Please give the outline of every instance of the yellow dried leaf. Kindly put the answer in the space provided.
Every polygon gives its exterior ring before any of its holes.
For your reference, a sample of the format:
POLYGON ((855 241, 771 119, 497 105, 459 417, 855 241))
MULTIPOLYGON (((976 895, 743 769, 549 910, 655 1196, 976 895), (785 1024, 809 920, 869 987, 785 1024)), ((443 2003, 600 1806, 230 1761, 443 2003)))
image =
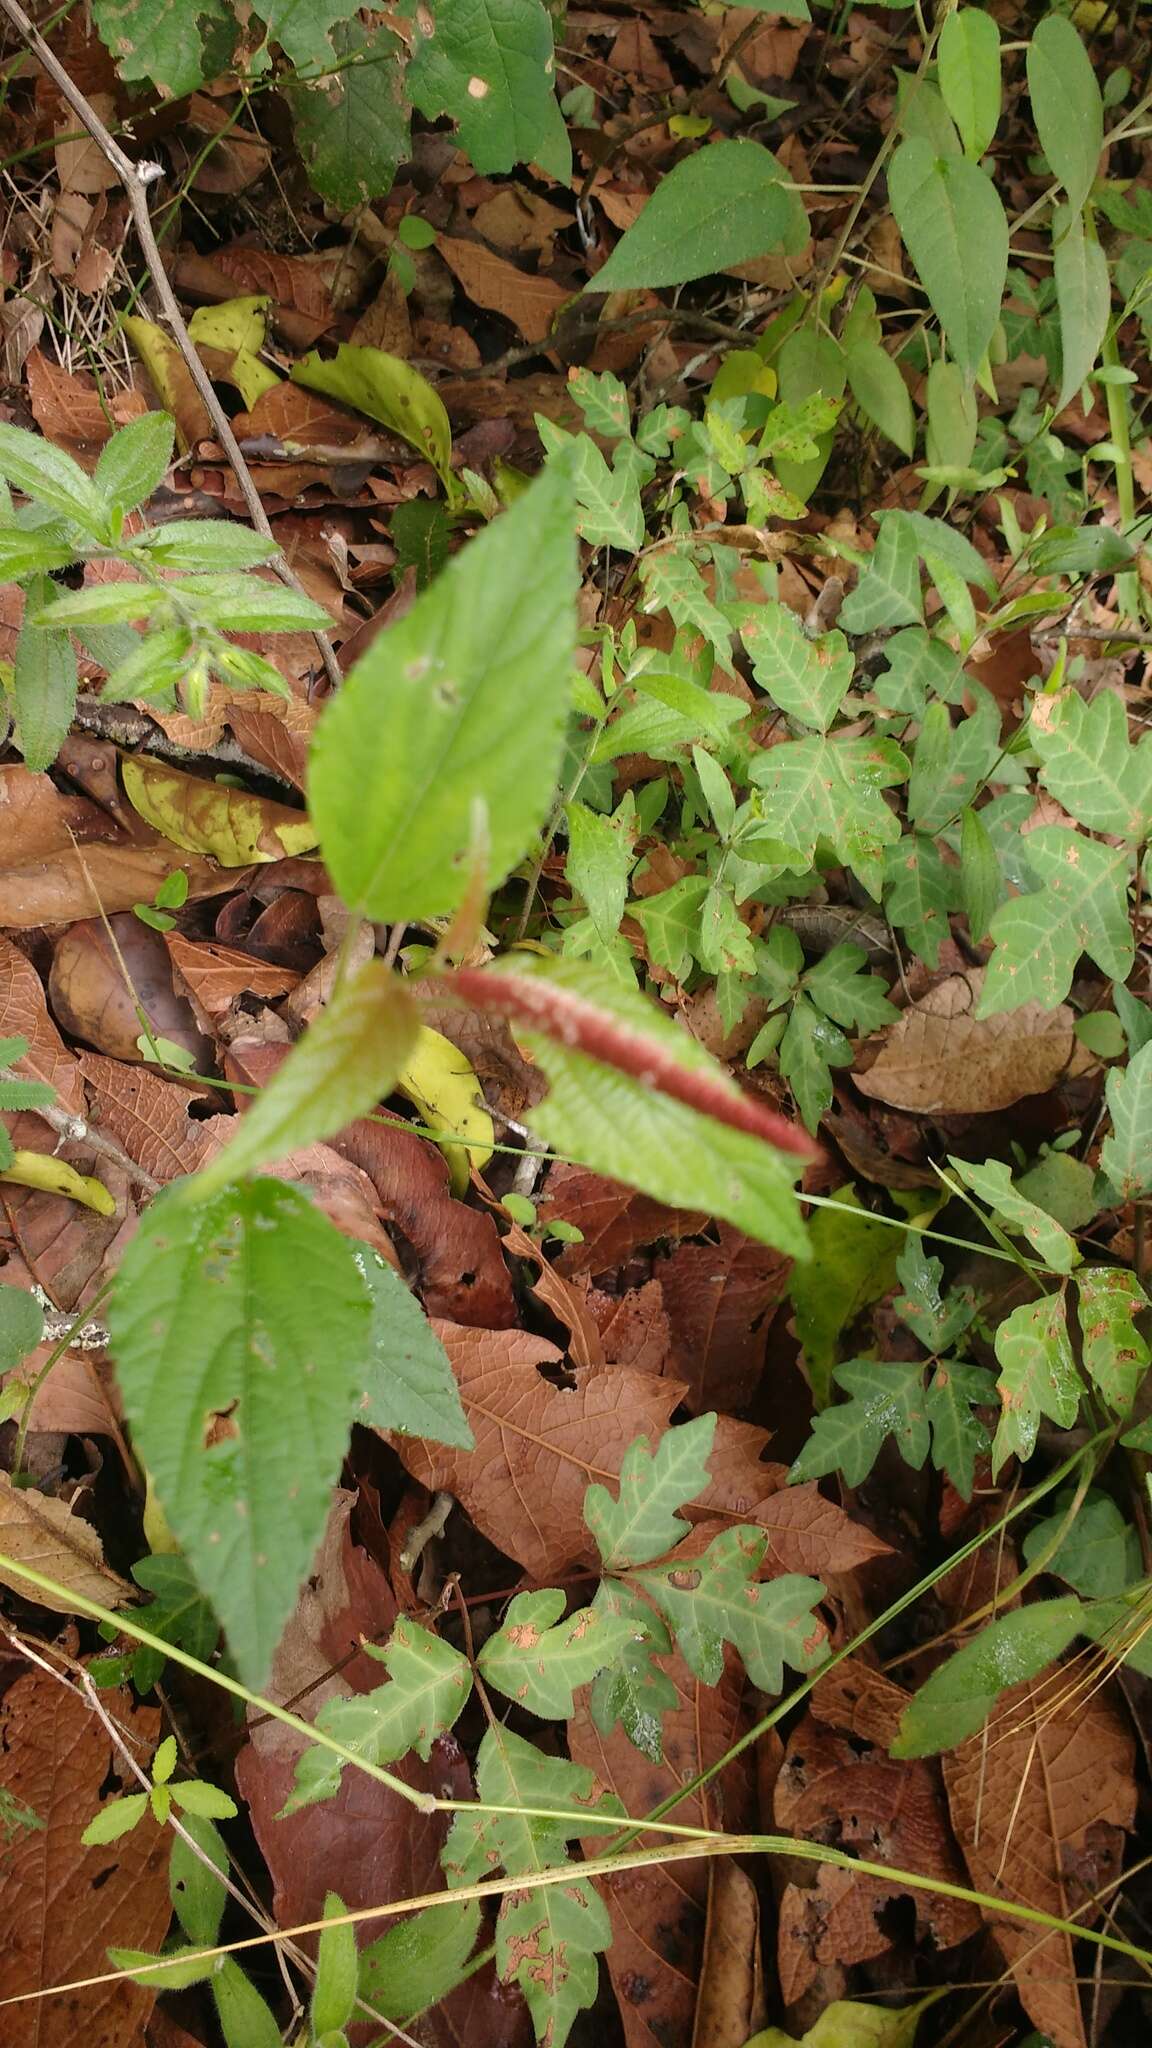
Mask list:
POLYGON ((56 1157, 17 1149, 10 1165, 0 1173, 0 1179, 59 1195, 78 1202, 102 1215, 110 1216, 115 1213, 115 1199, 98 1179, 80 1174, 66 1162, 56 1157))
POLYGON ((214 857, 222 866, 231 868, 305 854, 317 846, 317 834, 306 815, 264 797, 185 774, 148 756, 137 756, 123 762, 124 791, 137 812, 170 842, 188 851, 214 857))
POLYGON ((421 1028, 412 1052, 396 1083, 396 1089, 410 1101, 433 1133, 449 1166, 453 1192, 461 1196, 468 1187, 470 1163, 480 1172, 492 1156, 494 1129, 475 1071, 465 1055, 443 1035, 426 1026, 421 1028))

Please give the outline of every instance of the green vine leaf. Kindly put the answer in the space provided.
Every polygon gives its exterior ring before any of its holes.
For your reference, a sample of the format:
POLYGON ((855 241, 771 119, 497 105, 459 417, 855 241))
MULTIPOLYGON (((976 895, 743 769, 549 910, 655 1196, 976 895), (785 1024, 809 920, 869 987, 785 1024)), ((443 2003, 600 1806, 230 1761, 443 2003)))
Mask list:
POLYGON ((889 170, 889 193, 894 217, 927 295, 946 335, 952 356, 970 382, 976 377, 998 321, 1007 272, 1009 233, 1004 209, 996 189, 983 170, 966 157, 940 157, 930 143, 916 135, 899 144, 889 170), (970 251, 980 249, 980 262, 972 263, 970 251))
POLYGON ((890 1753, 895 1758, 930 1756, 955 1747, 982 1728, 1001 1693, 1038 1675, 1056 1660, 1081 1630, 1083 1613, 1079 1599, 1069 1596, 1028 1605, 983 1627, 978 1636, 935 1671, 904 1710, 890 1753))
POLYGON ((768 1547, 767 1535, 748 1526, 723 1530, 702 1554, 630 1574, 631 1580, 656 1604, 675 1634, 677 1646, 693 1673, 707 1685, 717 1685, 723 1672, 723 1645, 734 1644, 753 1683, 772 1696, 782 1692, 784 1664, 804 1673, 819 1667, 828 1654, 828 1631, 814 1610, 825 1590, 817 1581, 792 1573, 759 1583, 756 1577, 768 1547))
POLYGON ((585 1495, 584 1518, 597 1543, 605 1570, 612 1571, 648 1562, 677 1546, 691 1526, 674 1510, 704 1494, 709 1484, 708 1460, 715 1435, 716 1417, 712 1412, 666 1431, 653 1453, 642 1436, 630 1443, 621 1464, 616 1498, 603 1485, 591 1485, 585 1495))
POLYGON ((509 172, 518 164, 536 162, 563 185, 569 184, 572 169, 571 146, 555 95, 555 62, 552 25, 542 0, 440 0, 433 13, 427 8, 417 10, 405 88, 415 107, 430 120, 446 115, 457 123, 459 144, 477 173, 509 172))
POLYGON ((1101 1148, 1101 1168, 1121 1201, 1141 1198, 1152 1191, 1152 1041, 1141 1047, 1125 1069, 1111 1068, 1106 1080, 1106 1096, 1112 1127, 1101 1148))
POLYGON ((904 1461, 917 1470, 923 1465, 930 1447, 931 1434, 925 1406, 923 1364, 860 1359, 838 1366, 831 1377, 850 1399, 826 1408, 814 1417, 811 1434, 789 1472, 790 1483, 809 1481, 839 1470, 848 1486, 858 1486, 866 1479, 888 1435, 894 1435, 904 1461))
POLYGON ((1019 1305, 996 1329, 995 1351, 1002 1370, 997 1386, 1003 1408, 993 1443, 993 1476, 998 1476, 1009 1456, 1015 1455, 1022 1464, 1034 1451, 1041 1418, 1046 1417, 1065 1430, 1074 1426, 1079 1413, 1081 1390, 1067 1329, 1063 1295, 1046 1295, 1038 1301, 1019 1305))
POLYGON ((1034 701, 1028 734, 1041 760, 1040 781, 1081 826, 1136 843, 1146 838, 1152 817, 1149 789, 1152 774, 1152 735, 1146 735, 1136 748, 1129 743, 1127 714, 1120 698, 1105 690, 1088 704, 1075 690, 1068 689, 1051 696, 1038 696, 1034 701))
POLYGON ((683 160, 664 176, 638 217, 586 288, 598 293, 681 283, 748 261, 776 247, 795 254, 807 241, 808 227, 802 202, 773 153, 755 141, 722 140, 704 147, 683 160))
POLYGON ((1036 893, 1014 897, 1000 906, 991 919, 989 929, 995 943, 977 1013, 981 1019, 1036 1001, 1049 1010, 1056 1007, 1068 996, 1080 955, 1086 951, 1104 973, 1123 983, 1131 972, 1134 952, 1126 898, 1132 862, 1129 848, 1103 845, 1065 827, 1041 827, 1027 836, 1027 860, 1043 887, 1036 893))
MULTIPOLYGON (((324 1702, 316 1717, 316 1726, 374 1765, 388 1765, 414 1750, 427 1762, 433 1742, 454 1723, 471 1693, 472 1677, 468 1660, 414 1621, 401 1615, 384 1649, 364 1641, 363 1650, 385 1665, 390 1680, 369 1693, 324 1702)), ((281 1812, 286 1816, 302 1807, 334 1796, 339 1787, 346 1761, 320 1745, 312 1745, 297 1759, 294 1787, 281 1812)))
POLYGON ((617 1658, 632 1632, 627 1621, 602 1606, 582 1609, 560 1620, 568 1600, 561 1588, 519 1594, 511 1601, 503 1627, 483 1645, 477 1664, 485 1680, 520 1705, 546 1719, 569 1720, 575 1712, 573 1689, 591 1682, 617 1658))
POLYGON ((908 760, 894 742, 884 739, 846 739, 817 735, 773 747, 753 758, 748 774, 761 792, 762 813, 777 837, 798 849, 811 866, 819 843, 826 842, 872 894, 879 896, 883 881, 884 849, 900 837, 900 822, 880 792, 908 775, 908 760))
POLYGON ((1023 1237, 1042 1261, 1055 1272, 1067 1275, 1079 1263, 1080 1253, 1072 1236, 1043 1209, 1020 1193, 1013 1183, 1011 1170, 1005 1162, 992 1160, 977 1164, 949 1155, 949 1166, 965 1186, 972 1190, 1010 1231, 1023 1237))
POLYGON ((1147 1312, 1148 1299, 1135 1274, 1120 1267, 1083 1267, 1076 1275, 1079 1298, 1078 1313, 1082 1336, 1082 1355, 1086 1371, 1108 1405, 1119 1415, 1128 1415, 1152 1357, 1135 1319, 1147 1312))

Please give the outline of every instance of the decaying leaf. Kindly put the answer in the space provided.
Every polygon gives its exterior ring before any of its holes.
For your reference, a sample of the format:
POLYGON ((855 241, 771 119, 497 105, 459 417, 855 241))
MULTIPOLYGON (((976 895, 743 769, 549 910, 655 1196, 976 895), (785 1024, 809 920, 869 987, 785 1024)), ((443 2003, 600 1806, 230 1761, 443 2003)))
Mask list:
POLYGON ((124 760, 123 769, 125 790, 136 811, 168 841, 192 853, 210 856, 229 869, 308 852, 318 843, 308 817, 270 799, 183 773, 164 762, 141 755, 124 760))
POLYGON ((0 1473, 0 1550, 9 1558, 57 1581, 64 1590, 59 1597, 33 1588, 0 1557, 0 1581, 25 1598, 58 1613, 73 1613, 69 1598, 70 1593, 111 1608, 135 1598, 134 1590, 105 1563, 101 1541, 95 1529, 61 1501, 30 1487, 15 1488, 8 1473, 0 1473))
POLYGON ((924 1113, 987 1113, 1054 1087, 1067 1070, 1074 1051, 1073 1014, 1066 1004, 1050 1010, 1035 1002, 986 1018, 976 1016, 985 974, 980 968, 947 976, 907 1009, 886 1036, 878 1058, 867 1071, 853 1075, 860 1092, 899 1108, 924 1113))
POLYGON ((649 1197, 580 1166, 558 1161, 551 1167, 539 1211, 542 1221, 562 1220, 581 1229, 583 1241, 566 1246, 559 1264, 568 1275, 608 1273, 639 1247, 698 1234, 708 1223, 702 1214, 670 1209, 649 1197))
POLYGON ((718 1226, 718 1244, 680 1244, 657 1268, 672 1335, 671 1369, 688 1383, 690 1404, 695 1410, 743 1408, 754 1393, 762 1371, 772 1312, 785 1293, 791 1263, 784 1256, 723 1222, 718 1226))

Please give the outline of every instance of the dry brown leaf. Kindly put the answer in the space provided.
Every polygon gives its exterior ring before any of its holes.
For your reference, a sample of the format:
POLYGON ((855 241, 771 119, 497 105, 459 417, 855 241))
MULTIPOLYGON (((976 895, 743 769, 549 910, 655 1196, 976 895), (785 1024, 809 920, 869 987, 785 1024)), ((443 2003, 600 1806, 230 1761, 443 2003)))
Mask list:
POLYGON ((238 949, 211 943, 196 943, 173 931, 165 934, 165 942, 173 967, 201 1010, 213 1020, 226 1013, 238 995, 249 993, 268 1002, 284 995, 297 986, 300 976, 291 969, 266 963, 238 949))
POLYGON ((730 1857, 717 1857, 709 1861, 709 1891, 704 1950, 692 2048, 741 2048, 763 2026, 766 2015, 760 1951, 760 1919, 757 1892, 750 1878, 730 1857))
POLYGON ((139 1063, 150 1056, 138 1043, 143 1034, 141 1010, 155 1034, 185 1049, 197 1069, 211 1068, 214 1049, 199 1029, 190 1002, 174 989, 172 966, 163 936, 127 911, 102 919, 89 919, 71 926, 56 943, 49 979, 49 995, 54 1015, 70 1035, 117 1059, 139 1063))
POLYGON ((547 268, 547 258, 556 235, 568 231, 572 218, 526 186, 509 182, 501 186, 477 207, 472 217, 474 226, 489 244, 506 251, 532 251, 538 255, 543 267, 547 268))
POLYGON ((637 1249, 664 1239, 674 1239, 697 1234, 708 1225, 703 1214, 672 1209, 581 1166, 558 1163, 551 1166, 538 1212, 542 1221, 564 1220, 577 1226, 583 1233, 583 1242, 566 1247, 559 1264, 566 1275, 610 1273, 637 1249))
POLYGON ((860 1092, 901 1109, 930 1113, 985 1113, 1004 1108, 1026 1097, 1044 1093, 1063 1077, 1074 1052, 1073 1014, 1066 1004, 1050 1011, 1035 1002, 982 1020, 976 1017, 984 976, 982 968, 948 976, 912 1005, 888 1032, 877 1059, 866 1072, 855 1071, 853 1078, 860 1092))
POLYGON ((1 1202, 23 1261, 58 1309, 71 1310, 90 1300, 109 1268, 114 1268, 135 1223, 128 1174, 109 1161, 85 1152, 83 1146, 69 1143, 60 1154, 82 1174, 96 1173, 117 1205, 114 1215, 106 1216, 62 1196, 13 1185, 4 1186, 1 1202))
POLYGON ((106 1565, 98 1532, 60 1500, 30 1488, 16 1488, 8 1472, 0 1472, 0 1551, 0 1582, 32 1602, 59 1614, 73 1614, 72 1594, 113 1609, 135 1598, 135 1590, 106 1565), (65 1590, 60 1597, 32 1588, 6 1563, 9 1558, 53 1579, 65 1590))
POLYGON ((577 1367, 602 1368, 606 1358, 599 1328, 582 1293, 556 1271, 539 1246, 517 1223, 512 1222, 506 1226, 504 1240, 505 1248, 515 1256, 529 1261, 538 1269, 538 1278, 530 1284, 532 1292, 570 1332, 569 1352, 571 1360, 577 1367))
POLYGON ((694 1410, 743 1408, 754 1394, 762 1373, 772 1312, 785 1293, 792 1261, 725 1223, 719 1224, 719 1244, 680 1244, 657 1269, 672 1333, 670 1369, 688 1384, 688 1401, 694 1410))
POLYGON ((194 1104, 203 1108, 204 1096, 193 1087, 94 1053, 82 1053, 78 1064, 90 1095, 92 1123, 116 1140, 134 1163, 162 1183, 196 1171, 214 1157, 233 1130, 233 1120, 226 1115, 197 1119, 191 1114, 194 1104))
POLYGON ((633 1366, 644 1372, 661 1374, 668 1368, 671 1343, 670 1323, 664 1309, 661 1283, 656 1279, 616 1297, 598 1290, 583 1276, 575 1283, 584 1293, 589 1310, 599 1330, 605 1358, 612 1366, 633 1366))
MULTIPOLYGON (((708 1899, 707 1863, 703 1861, 642 1867, 600 1885, 612 1920, 613 1940, 605 1959, 619 2005, 627 2048, 691 2048, 708 1899)), ((569 1746, 573 1760, 593 1770, 599 1782, 618 1795, 629 1813, 642 1816, 721 1758, 744 1731, 740 1677, 734 1661, 728 1662, 718 1687, 707 1687, 696 1680, 678 1655, 656 1660, 676 1689, 679 1703, 662 1718, 663 1764, 654 1764, 636 1749, 618 1726, 606 1738, 591 1719, 587 1690, 577 1694, 576 1712, 569 1724, 569 1746)), ((700 1792, 678 1801, 676 1819, 689 1825, 738 1830, 752 1820, 752 1790, 748 1758, 732 1763, 700 1792)), ((659 1846, 660 1836, 641 1837, 644 1846, 659 1846)), ((594 1841, 587 1842, 588 1853, 600 1853, 594 1841)))
POLYGON ((76 1057, 68 1051, 48 1012, 43 985, 31 963, 11 941, 0 938, 0 1037, 19 1036, 28 1041, 28 1053, 13 1065, 12 1071, 30 1080, 40 1081, 54 1088, 59 1105, 75 1115, 83 1111, 83 1092, 76 1057))
POLYGON ((119 838, 117 825, 85 796, 59 791, 47 774, 32 773, 19 763, 0 767, 0 844, 19 848, 23 860, 66 850, 74 838, 82 843, 119 838))
POLYGON ((133 844, 92 845, 66 850, 49 858, 24 860, 0 867, 0 925, 22 930, 67 923, 93 916, 100 907, 107 913, 131 909, 135 901, 151 902, 160 883, 178 867, 188 876, 190 900, 198 900, 243 887, 251 875, 251 869, 221 870, 212 859, 180 851, 158 835, 133 844))
MULTIPOLYGON (((110 1780, 114 1795, 139 1789, 97 1718, 77 1692, 37 1669, 16 1681, 0 1704, 0 1786, 34 1813, 41 1825, 11 1839, 0 1862, 0 1915, 6 1933, 0 1954, 0 1999, 107 1972, 109 1944, 157 1951, 171 1919, 167 1882, 169 1837, 148 1814, 133 1831, 111 1845, 83 1848, 80 1839, 110 1780)), ((0 2048, 137 2048, 157 1994, 123 1977, 78 1993, 0 2009, 0 2048)), ((105 1692, 102 1700, 143 1763, 147 1762, 158 1738, 161 1718, 156 1710, 135 1706, 129 1694, 105 1692)))
POLYGON ((317 714, 313 708, 294 698, 291 703, 267 693, 253 693, 228 705, 227 721, 240 747, 253 759, 270 770, 288 785, 303 790, 306 780, 309 743, 317 714))
MULTIPOLYGON (((1097 1671, 1073 1664, 1044 1684, 1003 1695, 990 1727, 943 1760, 952 1820, 975 1888, 1066 1919, 1082 1914, 1088 1899, 1109 1889, 1122 1868, 1125 1832, 1136 1818, 1135 1739, 1108 1692, 1099 1689, 1097 1671)), ((993 1919, 991 1928, 1016 1980, 1020 1998, 1032 2022, 1059 2048, 1087 2048, 1072 1943, 1065 1935, 1038 1936, 1037 1929, 993 1919)))
POLYGON ((499 314, 511 322, 529 342, 543 342, 548 338, 559 310, 573 299, 574 293, 549 277, 525 272, 479 242, 442 234, 437 237, 436 248, 474 304, 499 314))

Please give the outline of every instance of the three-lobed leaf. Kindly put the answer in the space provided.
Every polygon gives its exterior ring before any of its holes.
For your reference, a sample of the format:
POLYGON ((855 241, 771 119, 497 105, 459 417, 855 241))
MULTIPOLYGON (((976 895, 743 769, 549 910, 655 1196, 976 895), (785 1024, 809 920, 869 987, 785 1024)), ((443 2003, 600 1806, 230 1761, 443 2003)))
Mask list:
POLYGON ((784 1665, 805 1673, 818 1667, 828 1655, 828 1631, 814 1609, 825 1593, 819 1582, 794 1573, 763 1581, 756 1578, 769 1542, 763 1531, 740 1526, 722 1531, 701 1554, 656 1568, 632 1572, 631 1578, 657 1606, 673 1630, 679 1650, 695 1676, 710 1686, 720 1683, 726 1641, 737 1647, 751 1681, 774 1696, 782 1692, 784 1665))
POLYGON ((597 1543, 605 1570, 615 1570, 648 1562, 673 1548, 686 1535, 689 1524, 674 1510, 700 1496, 709 1486, 708 1460, 715 1434, 716 1416, 713 1412, 666 1431, 653 1453, 643 1436, 630 1443, 621 1464, 617 1497, 599 1484, 590 1485, 585 1496, 584 1518, 597 1543))
MULTIPOLYGON (((316 1717, 316 1725, 356 1754, 379 1766, 395 1761, 414 1750, 427 1762, 435 1739, 454 1724, 471 1691, 472 1679, 468 1660, 408 1616, 400 1616, 384 1649, 365 1643, 365 1651, 384 1665, 390 1679, 369 1693, 325 1701, 316 1717)), ((306 1805, 335 1796, 347 1760, 319 1744, 310 1746, 297 1760, 294 1787, 282 1811, 287 1815, 306 1805)))
POLYGON ((561 1588, 518 1594, 511 1602, 502 1628, 485 1642, 477 1662, 482 1677, 513 1701, 546 1719, 569 1720, 575 1711, 573 1689, 591 1683, 601 1671, 612 1664, 634 1633, 629 1622, 603 1605, 584 1608, 562 1618, 568 1597, 561 1588))
POLYGON ((1002 1410, 993 1445, 992 1460, 994 1478, 1012 1454, 1023 1463, 1034 1451, 1041 1419, 1045 1417, 1067 1430, 1076 1423, 1082 1391, 1069 1339, 1063 1295, 1055 1294, 1018 1306, 997 1328, 994 1345, 1001 1372, 997 1384, 1002 1410))

